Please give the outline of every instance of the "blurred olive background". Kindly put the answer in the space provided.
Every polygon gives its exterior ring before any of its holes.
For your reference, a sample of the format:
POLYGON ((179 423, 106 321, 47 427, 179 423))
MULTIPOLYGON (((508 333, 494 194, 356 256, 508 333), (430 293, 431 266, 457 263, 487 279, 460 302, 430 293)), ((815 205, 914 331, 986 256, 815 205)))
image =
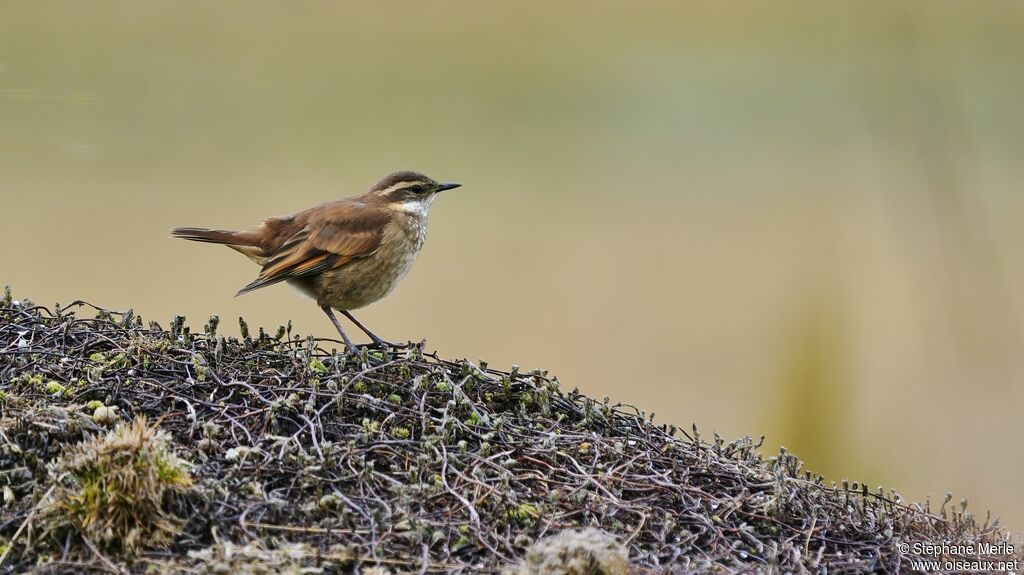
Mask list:
POLYGON ((169 239, 171 226, 240 227, 365 189, 388 171, 410 168, 465 185, 434 203, 430 239, 412 273, 392 296, 358 315, 378 333, 395 340, 424 338, 444 355, 550 369, 568 387, 638 405, 663 421, 733 436, 767 434, 766 452, 783 444, 833 479, 851 478, 895 488, 911 499, 969 496, 977 513, 990 508, 1014 528, 1024 525, 1022 418, 1024 362, 1024 156, 1024 4, 1013 2, 675 2, 605 6, 588 2, 382 2, 370 3, 136 2, 4 2, 0 9, 0 282, 43 304, 84 299, 163 322, 180 312, 198 325, 215 313, 232 329, 237 316, 272 329, 291 318, 297 332, 332 337, 335 331, 314 304, 281 286, 233 299, 258 269, 229 249, 169 239))

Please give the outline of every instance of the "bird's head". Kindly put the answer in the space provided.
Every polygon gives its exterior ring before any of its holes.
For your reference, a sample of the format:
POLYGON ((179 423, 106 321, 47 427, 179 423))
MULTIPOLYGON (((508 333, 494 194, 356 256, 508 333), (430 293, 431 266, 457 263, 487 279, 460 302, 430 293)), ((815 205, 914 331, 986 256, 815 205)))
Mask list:
POLYGON ((452 183, 440 183, 421 173, 412 171, 400 171, 388 175, 379 182, 364 196, 369 202, 386 205, 397 210, 414 213, 424 214, 438 193, 458 187, 462 184, 452 183))

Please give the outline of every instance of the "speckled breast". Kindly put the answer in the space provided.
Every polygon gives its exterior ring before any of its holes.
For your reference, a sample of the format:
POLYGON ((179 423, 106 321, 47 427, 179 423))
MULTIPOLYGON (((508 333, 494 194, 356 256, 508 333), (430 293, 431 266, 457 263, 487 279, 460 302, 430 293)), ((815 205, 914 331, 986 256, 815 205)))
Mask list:
POLYGON ((351 310, 364 307, 388 295, 409 271, 426 238, 426 218, 400 214, 386 226, 380 247, 370 256, 355 260, 336 270, 322 274, 316 281, 317 302, 341 310, 351 310))

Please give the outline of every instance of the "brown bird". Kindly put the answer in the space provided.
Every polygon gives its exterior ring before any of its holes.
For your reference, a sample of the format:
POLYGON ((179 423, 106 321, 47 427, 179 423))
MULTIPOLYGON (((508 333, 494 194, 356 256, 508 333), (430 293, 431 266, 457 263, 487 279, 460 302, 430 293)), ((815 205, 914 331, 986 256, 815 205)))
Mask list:
POLYGON ((377 346, 384 347, 391 345, 370 331, 351 314, 351 310, 362 308, 382 298, 391 292, 410 269, 426 238, 428 209, 438 193, 459 187, 457 183, 440 183, 418 172, 402 171, 390 174, 362 195, 334 200, 288 216, 267 219, 253 231, 233 231, 198 228, 175 228, 171 236, 197 241, 223 244, 245 255, 263 268, 257 278, 238 292, 235 296, 284 281, 315 300, 331 320, 350 351, 357 349, 341 326, 332 309, 339 311, 370 337, 377 346))

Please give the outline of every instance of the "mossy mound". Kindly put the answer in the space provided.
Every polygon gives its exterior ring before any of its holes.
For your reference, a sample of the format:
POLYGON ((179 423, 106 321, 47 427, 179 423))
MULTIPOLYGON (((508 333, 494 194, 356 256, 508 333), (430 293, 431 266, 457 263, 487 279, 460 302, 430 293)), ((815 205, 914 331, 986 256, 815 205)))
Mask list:
MULTIPOLYGON (((482 362, 446 361, 416 345, 384 351, 365 349, 355 356, 337 352, 340 342, 292 336, 289 328, 253 335, 243 323, 241 339, 221 335, 215 318, 195 334, 177 317, 166 330, 129 313, 114 313, 79 303, 52 310, 7 297, 0 304, 0 548, 4 549, 0 573, 72 573, 119 570, 132 573, 280 572, 323 573, 489 572, 530 567, 528 549, 540 539, 570 529, 593 527, 612 537, 591 548, 569 539, 543 548, 586 562, 625 546, 633 573, 750 572, 899 572, 911 569, 901 543, 1002 544, 1010 537, 995 521, 978 522, 965 508, 906 504, 895 494, 856 484, 836 486, 802 469, 797 457, 784 453, 766 459, 749 437, 729 443, 655 424, 636 409, 561 390, 556 379, 541 371, 495 371, 482 362), (47 507, 57 490, 75 490, 59 470, 94 468, 65 464, 110 436, 111 428, 145 416, 174 469, 188 469, 191 481, 174 482, 173 499, 146 497, 153 523, 131 541, 117 539, 132 530, 115 529, 101 541, 81 522, 47 530, 47 507)), ((981 554, 981 559, 1006 560, 1022 557, 1015 555, 981 554)), ((156 457, 129 451, 128 461, 156 457)))

